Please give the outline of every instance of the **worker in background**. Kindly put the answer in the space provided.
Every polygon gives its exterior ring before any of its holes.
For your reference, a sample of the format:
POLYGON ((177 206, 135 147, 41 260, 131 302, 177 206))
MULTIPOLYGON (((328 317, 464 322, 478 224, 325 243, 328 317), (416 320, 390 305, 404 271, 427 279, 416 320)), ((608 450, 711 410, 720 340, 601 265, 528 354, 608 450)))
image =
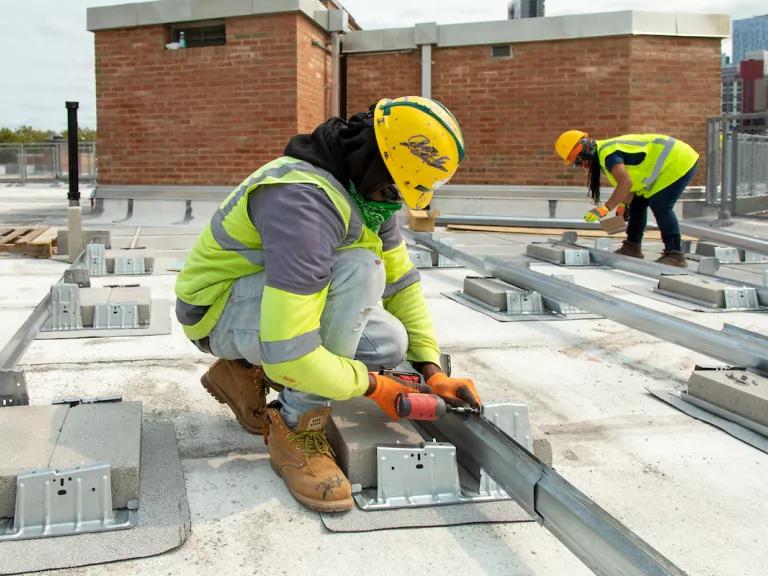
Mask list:
POLYGON ((404 201, 412 209, 428 206, 434 191, 453 176, 465 154, 462 135, 455 117, 440 103, 419 96, 380 100, 371 110, 345 120, 333 117, 310 133, 291 137, 282 156, 259 168, 230 194, 205 227, 176 282, 177 316, 187 336, 202 350, 219 358, 201 379, 204 386, 217 400, 228 404, 246 431, 264 434, 273 467, 297 500, 313 510, 342 511, 353 507, 350 483, 337 465, 324 431, 331 412, 329 400, 344 400, 365 395, 396 420, 395 397, 415 390, 400 380, 378 373, 407 361, 422 374, 431 390, 452 405, 479 407, 480 399, 472 380, 448 377, 439 366, 440 352, 420 282, 399 231, 396 216, 404 201), (280 390, 278 401, 264 405, 269 384, 280 390))
POLYGON ((584 215, 586 222, 597 222, 614 210, 628 219, 626 239, 616 253, 643 259, 641 245, 647 222, 647 210, 649 206, 653 213, 664 243, 664 252, 655 262, 686 268, 685 257, 681 250, 681 236, 678 221, 673 209, 675 204, 694 175, 699 156, 693 148, 681 140, 658 134, 630 134, 602 140, 589 139, 587 132, 569 130, 560 135, 555 144, 555 151, 567 165, 581 166, 587 171, 590 195, 596 206, 584 215), (606 202, 601 204, 600 178, 602 171, 615 189, 606 202))

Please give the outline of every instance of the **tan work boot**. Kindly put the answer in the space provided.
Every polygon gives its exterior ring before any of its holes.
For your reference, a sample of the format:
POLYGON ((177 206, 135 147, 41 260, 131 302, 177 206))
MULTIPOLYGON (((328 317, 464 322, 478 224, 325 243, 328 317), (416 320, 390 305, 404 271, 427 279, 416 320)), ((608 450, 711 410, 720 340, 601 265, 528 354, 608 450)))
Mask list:
POLYGON ((641 249, 641 244, 625 240, 620 248, 614 251, 614 253, 631 257, 642 259, 645 259, 641 249))
POLYGON ((335 461, 334 455, 324 430, 331 412, 330 406, 308 411, 303 414, 295 430, 290 429, 284 422, 277 408, 267 408, 264 438, 269 450, 272 467, 278 475, 282 477, 292 495, 301 503, 310 509, 322 512, 339 512, 351 509, 353 505, 350 483, 335 461))
POLYGON ((683 268, 687 268, 687 263, 684 254, 680 251, 668 250, 664 250, 661 257, 655 260, 655 262, 664 264, 683 268))
POLYGON ((201 382, 207 391, 219 402, 228 404, 240 424, 249 432, 253 434, 261 434, 263 429, 266 406, 266 398, 269 388, 264 381, 264 374, 261 367, 256 365, 248 368, 238 361, 222 359, 217 359, 209 369, 202 377, 201 382))

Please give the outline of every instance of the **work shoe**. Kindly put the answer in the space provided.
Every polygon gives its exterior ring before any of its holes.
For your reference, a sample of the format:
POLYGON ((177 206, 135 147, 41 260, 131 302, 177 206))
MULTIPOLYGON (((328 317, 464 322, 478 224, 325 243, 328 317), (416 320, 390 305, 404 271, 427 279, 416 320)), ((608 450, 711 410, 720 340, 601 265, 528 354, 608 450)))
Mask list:
POLYGON ((219 403, 225 403, 230 407, 239 423, 249 432, 253 434, 262 434, 266 404, 266 398, 269 388, 264 381, 264 373, 260 366, 254 365, 249 368, 244 364, 235 360, 217 359, 200 380, 204 387, 219 403))
POLYGON ((278 408, 267 408, 264 437, 269 451, 272 467, 278 475, 282 477, 292 495, 301 503, 312 510, 323 512, 339 512, 349 510, 353 507, 350 483, 336 463, 334 454, 324 431, 331 412, 330 406, 308 411, 303 414, 294 431, 284 423, 278 408))
POLYGON ((684 268, 687 268, 687 263, 684 254, 680 251, 668 250, 664 250, 661 257, 654 261, 658 263, 684 268))
POLYGON ((625 240, 620 248, 613 252, 614 253, 635 258, 644 259, 644 256, 641 249, 641 244, 625 240))

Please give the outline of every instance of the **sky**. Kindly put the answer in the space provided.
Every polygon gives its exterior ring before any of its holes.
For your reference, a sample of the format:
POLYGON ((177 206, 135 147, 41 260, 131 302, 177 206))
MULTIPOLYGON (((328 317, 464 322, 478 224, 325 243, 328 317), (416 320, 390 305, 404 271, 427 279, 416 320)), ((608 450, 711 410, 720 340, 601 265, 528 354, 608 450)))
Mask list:
MULTIPOLYGON (((88 7, 132 2, 128 0, 0 0, 0 102, 0 127, 16 128, 22 124, 41 129, 63 130, 66 126, 65 100, 80 101, 79 119, 81 126, 96 127, 93 33, 86 31, 86 11, 88 7)), ((437 22, 441 24, 506 19, 507 0, 391 0, 385 2, 368 0, 341 0, 345 7, 364 29, 410 26, 418 22, 437 22)), ((768 11, 764 0, 592 0, 586 4, 567 0, 546 0, 546 15, 551 16, 589 12, 615 11, 632 9, 683 12, 725 13, 735 19, 764 14, 768 11)), ((726 40, 724 50, 729 53, 730 45, 726 40)))

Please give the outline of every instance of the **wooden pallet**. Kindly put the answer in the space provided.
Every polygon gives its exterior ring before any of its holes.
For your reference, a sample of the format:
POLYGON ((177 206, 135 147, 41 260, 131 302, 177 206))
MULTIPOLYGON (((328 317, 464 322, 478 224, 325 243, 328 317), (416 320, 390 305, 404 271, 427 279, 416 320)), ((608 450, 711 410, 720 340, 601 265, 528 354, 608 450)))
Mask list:
POLYGON ((21 254, 39 258, 50 258, 53 253, 56 244, 57 232, 56 228, 43 226, 31 227, 4 227, 0 226, 0 253, 8 253, 21 254))

